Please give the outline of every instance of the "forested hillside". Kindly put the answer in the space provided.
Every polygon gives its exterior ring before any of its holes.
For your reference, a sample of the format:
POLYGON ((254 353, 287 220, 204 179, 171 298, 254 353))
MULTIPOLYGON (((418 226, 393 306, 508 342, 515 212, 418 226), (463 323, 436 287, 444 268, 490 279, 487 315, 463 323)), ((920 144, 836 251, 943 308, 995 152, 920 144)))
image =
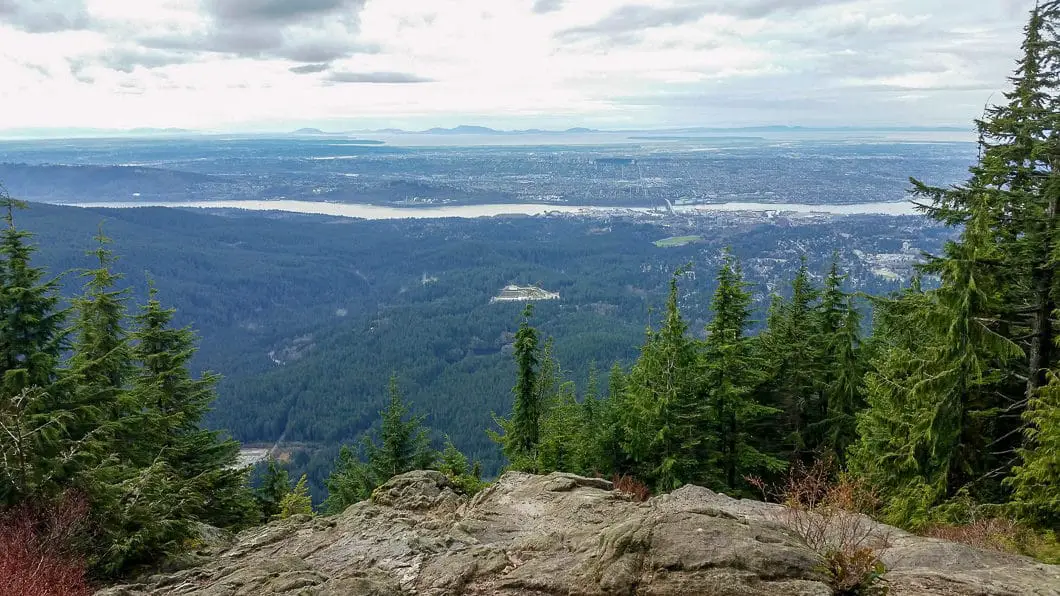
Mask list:
MULTIPOLYGON (((771 292, 786 293, 789 276, 805 254, 811 274, 820 282, 836 252, 851 290, 881 295, 902 283, 876 273, 877 256, 913 262, 922 250, 936 252, 951 232, 910 217, 759 218, 748 221, 721 217, 644 222, 621 218, 522 218, 379 221, 232 214, 220 215, 158 208, 86 210, 35 204, 18 215, 20 225, 35 233, 39 263, 53 273, 85 267, 94 232, 101 222, 118 257, 112 268, 125 276, 117 283, 142 301, 148 272, 167 302, 177 307, 177 324, 193 324, 203 338, 191 369, 220 372, 219 399, 207 420, 245 443, 269 445, 284 437, 296 473, 307 472, 317 500, 323 498, 323 482, 342 442, 353 442, 376 421, 389 376, 397 372, 405 395, 438 434, 447 433, 459 448, 480 461, 490 476, 504 464, 483 429, 510 407, 511 347, 521 305, 489 302, 507 283, 535 284, 560 293, 560 301, 540 303, 534 321, 544 335, 555 337, 556 355, 575 378, 584 381, 590 362, 597 361, 603 379, 612 361, 633 362, 645 327, 665 304, 668 279, 677 266, 694 263, 682 280, 680 302, 695 334, 704 332, 714 271, 726 245, 745 260, 754 294, 754 329, 763 325, 771 292), (657 239, 698 234, 702 241, 678 247, 656 247, 657 239)), ((62 278, 64 296, 76 295, 80 280, 73 273, 62 278)), ((895 274, 908 277, 908 269, 894 268, 895 274)))

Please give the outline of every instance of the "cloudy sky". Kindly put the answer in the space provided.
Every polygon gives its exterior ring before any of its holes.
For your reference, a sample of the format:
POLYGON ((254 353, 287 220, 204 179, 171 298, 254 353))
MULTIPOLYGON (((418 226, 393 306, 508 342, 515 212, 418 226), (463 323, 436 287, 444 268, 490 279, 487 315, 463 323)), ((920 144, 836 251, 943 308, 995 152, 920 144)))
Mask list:
POLYGON ((724 126, 764 124, 835 125, 968 125, 994 93, 1004 88, 1032 0, 561 0, 0 0, 0 129, 36 127, 176 127, 218 130, 282 130, 303 126, 342 129, 480 124, 502 128, 724 126))

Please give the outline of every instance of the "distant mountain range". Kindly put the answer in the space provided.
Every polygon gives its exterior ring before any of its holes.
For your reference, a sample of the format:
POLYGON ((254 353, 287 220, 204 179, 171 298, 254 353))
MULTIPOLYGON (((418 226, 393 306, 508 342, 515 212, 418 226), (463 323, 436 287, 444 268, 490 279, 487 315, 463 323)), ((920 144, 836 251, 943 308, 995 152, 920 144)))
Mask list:
POLYGON ((391 134, 440 135, 510 135, 533 134, 578 134, 615 132, 604 130, 578 127, 561 130, 529 129, 507 130, 496 129, 488 127, 472 125, 460 125, 452 128, 435 127, 424 130, 413 131, 395 128, 350 131, 354 133, 391 134))
MULTIPOLYGON (((657 135, 690 134, 785 133, 840 132, 968 132, 968 127, 861 126, 810 127, 806 126, 771 125, 739 127, 680 127, 607 130, 583 127, 575 127, 562 130, 528 129, 504 130, 474 125, 460 125, 451 128, 437 127, 415 131, 396 128, 344 131, 325 131, 319 128, 303 127, 285 134, 293 136, 346 136, 354 134, 415 135, 468 135, 491 136, 545 135, 603 134, 646 134, 657 135)), ((253 137, 258 136, 273 136, 277 133, 221 133, 180 128, 144 128, 122 129, 87 128, 19 128, 0 130, 0 139, 118 138, 127 137, 182 136, 223 134, 227 136, 253 137)), ((355 142, 344 138, 348 142, 355 142)))
POLYGON ((0 129, 0 139, 51 139, 74 138, 102 138, 152 136, 178 136, 203 134, 199 131, 180 128, 150 128, 146 127, 129 129, 91 128, 87 127, 71 128, 55 128, 34 127, 28 128, 0 129))

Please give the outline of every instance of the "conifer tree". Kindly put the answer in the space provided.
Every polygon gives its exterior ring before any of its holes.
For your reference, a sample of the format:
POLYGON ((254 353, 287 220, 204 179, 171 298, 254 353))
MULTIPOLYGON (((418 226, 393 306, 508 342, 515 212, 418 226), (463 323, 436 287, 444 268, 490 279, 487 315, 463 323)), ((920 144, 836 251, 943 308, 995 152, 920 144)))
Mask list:
POLYGON ((627 376, 619 363, 614 363, 608 374, 608 387, 607 394, 597 402, 593 414, 593 426, 595 430, 595 443, 594 454, 596 458, 592 463, 586 466, 587 472, 607 476, 632 472, 632 463, 624 449, 622 444, 625 439, 624 414, 628 409, 627 376))
POLYGON ((1020 355, 1019 348, 993 330, 997 322, 989 317, 993 294, 988 276, 979 276, 983 263, 992 260, 995 248, 986 240, 990 224, 990 212, 980 209, 968 224, 962 242, 948 244, 945 257, 930 266, 943 277, 940 289, 929 294, 909 293, 889 312, 884 311, 882 320, 889 326, 876 332, 894 342, 866 378, 870 409, 858 421, 860 439, 851 467, 882 489, 890 522, 913 526, 928 522, 929 509, 961 491, 970 491, 974 497, 988 496, 990 488, 970 484, 998 475, 991 449, 995 431, 997 385, 1004 362, 1020 355))
MULTIPOLYGON (((274 458, 269 457, 260 486, 254 492, 262 517, 266 521, 280 513, 280 504, 285 496, 290 492, 291 488, 288 471, 284 467, 280 466, 274 458)), ((340 453, 340 462, 343 457, 340 453)), ((343 446, 343 450, 348 449, 343 446)))
POLYGON ((39 503, 59 495, 63 489, 64 471, 71 461, 83 458, 82 447, 69 440, 67 425, 72 422, 70 411, 42 409, 40 405, 52 401, 44 390, 35 386, 26 388, 14 395, 0 395, 0 481, 0 509, 32 499, 39 503))
POLYGON ((783 410, 783 450, 788 458, 812 458, 819 445, 808 429, 824 418, 820 388, 820 339, 817 331, 815 305, 819 292, 813 285, 804 257, 792 282, 790 299, 775 298, 770 310, 767 328, 760 339, 770 372, 769 395, 766 404, 783 410))
POLYGON ((541 434, 536 467, 537 473, 546 473, 558 470, 582 474, 587 472, 581 467, 584 435, 586 428, 583 417, 584 411, 582 406, 576 402, 573 383, 564 381, 546 403, 541 422, 541 434))
POLYGON ((596 362, 592 361, 589 366, 587 382, 580 408, 580 420, 581 428, 578 433, 577 444, 577 460, 576 467, 585 474, 593 474, 602 473, 604 455, 602 450, 606 423, 603 417, 604 409, 607 405, 601 403, 598 384, 599 378, 596 362))
POLYGON ((685 272, 680 268, 671 279, 665 319, 658 332, 649 328, 644 346, 627 380, 623 411, 624 427, 623 447, 632 461, 636 475, 659 491, 671 490, 687 483, 701 481, 705 476, 703 453, 707 447, 705 430, 708 426, 709 414, 705 405, 698 370, 698 355, 695 342, 686 335, 687 325, 679 312, 677 278, 685 272))
POLYGON ((1021 461, 1015 468, 1008 483, 1014 488, 1013 501, 1017 514, 1022 520, 1043 528, 1060 528, 1060 377, 1052 373, 1049 385, 1039 390, 1038 394, 1029 404, 1024 416, 1027 421, 1025 446, 1020 450, 1021 461))
POLYGON ((537 378, 537 398, 540 408, 538 448, 534 466, 535 472, 544 473, 559 470, 577 473, 584 473, 580 466, 584 428, 583 409, 576 400, 574 383, 566 380, 561 366, 554 352, 554 340, 550 337, 545 342, 537 378))
POLYGON ((76 313, 73 348, 69 361, 70 401, 56 405, 75 414, 69 427, 72 441, 83 449, 84 457, 68 470, 70 480, 86 492, 92 508, 94 553, 93 567, 105 574, 117 574, 129 567, 179 551, 193 534, 194 513, 203 509, 203 495, 179 480, 173 469, 152 444, 143 441, 145 429, 150 427, 150 415, 140 404, 130 386, 135 369, 128 337, 123 325, 126 314, 127 291, 115 288, 120 277, 110 270, 115 258, 107 247, 109 241, 100 230, 96 238, 99 246, 91 253, 97 260, 97 267, 82 274, 87 280, 83 294, 73 300, 76 313))
POLYGON ((815 414, 818 420, 806 429, 823 457, 829 457, 840 464, 844 463, 848 446, 856 439, 855 414, 862 406, 860 391, 863 374, 858 348, 860 341, 860 316, 853 303, 853 297, 841 289, 846 276, 840 274, 837 257, 833 255, 833 261, 825 281, 817 311, 817 328, 819 351, 818 372, 819 411, 815 414))
POLYGON ((143 423, 138 431, 140 440, 153 447, 153 452, 170 466, 178 480, 202 496, 202 508, 194 513, 202 521, 222 527, 243 525, 257 516, 250 493, 246 486, 248 469, 237 466, 239 446, 234 440, 222 438, 218 432, 201 428, 201 420, 216 397, 214 388, 219 376, 207 373, 194 380, 187 369, 195 350, 195 337, 191 329, 171 327, 174 310, 162 307, 153 284, 149 290, 149 300, 134 319, 132 358, 139 364, 133 381, 132 400, 143 423))
POLYGON ((339 514, 352 504, 367 499, 374 488, 375 480, 370 473, 368 465, 361 460, 355 450, 347 445, 343 445, 326 481, 328 495, 323 504, 323 510, 328 514, 339 514))
POLYGON ((531 454, 535 451, 539 438, 539 428, 541 408, 540 399, 541 389, 537 374, 538 360, 538 340, 537 331, 528 323, 533 313, 533 303, 526 305, 521 324, 515 338, 514 352, 518 368, 517 382, 514 388, 515 398, 512 417, 513 431, 512 443, 516 453, 531 454))
POLYGON ((756 361, 749 339, 745 335, 750 315, 751 296, 747 291, 737 258, 727 251, 717 277, 718 285, 712 302, 713 318, 707 329, 707 337, 704 343, 704 377, 710 410, 712 449, 709 455, 712 470, 719 475, 717 482, 727 490, 745 489, 743 478, 750 474, 779 471, 785 466, 784 461, 759 451, 754 435, 754 424, 779 413, 778 409, 765 406, 758 402, 759 388, 765 379, 762 363, 756 361))
POLYGON ((377 457, 368 459, 372 470, 382 483, 394 476, 416 469, 428 469, 434 466, 438 454, 430 448, 429 430, 423 426, 423 417, 410 415, 410 410, 401 393, 396 375, 392 375, 388 384, 388 407, 381 412, 380 445, 373 450, 377 457))
POLYGON ((4 219, 0 233, 0 465, 0 505, 12 505, 23 499, 46 499, 56 496, 61 490, 59 483, 72 461, 83 457, 83 449, 69 441, 67 426, 74 422, 71 409, 57 407, 64 401, 54 398, 66 391, 58 382, 60 355, 65 346, 66 333, 61 329, 66 313, 58 308, 56 280, 44 281, 44 272, 30 264, 34 249, 28 242, 30 234, 15 227, 14 210, 24 208, 25 204, 7 197, 0 186, 0 209, 4 209, 4 219))
POLYGON ((313 515, 311 498, 308 492, 307 483, 307 477, 304 473, 299 479, 295 486, 281 499, 279 508, 280 510, 278 515, 280 519, 285 519, 297 515, 313 515))
POLYGON ((440 459, 439 471, 446 475, 461 491, 468 495, 474 495, 486 485, 481 479, 481 472, 478 462, 469 466, 468 458, 455 447, 450 438, 446 437, 446 444, 441 454, 440 459))
POLYGON ((0 239, 0 394, 14 396, 33 386, 47 390, 56 379, 58 365, 66 336, 62 329, 66 312, 59 308, 57 279, 46 280, 43 270, 32 266, 30 261, 35 249, 27 243, 32 234, 16 228, 14 220, 14 209, 25 209, 25 204, 10 198, 0 188, 0 209, 5 210, 0 239))
POLYGON ((1000 415, 1004 406, 997 398, 1003 388, 1003 370, 1009 362, 1022 356, 1022 349, 996 331, 998 324, 994 297, 999 294, 990 275, 983 275, 984 264, 997 259, 997 248, 990 240, 992 214, 986 209, 977 209, 966 226, 960 242, 949 245, 945 258, 930 264, 929 270, 940 273, 942 284, 935 293, 939 308, 928 312, 928 324, 938 329, 942 345, 924 350, 925 366, 933 372, 912 389, 924 394, 932 407, 930 414, 922 423, 921 433, 930 441, 932 454, 943 470, 935 484, 940 494, 950 497, 967 484, 986 474, 1001 472, 1011 465, 1011 457, 996 463, 986 456, 996 447, 989 439, 1008 435, 1000 415))
POLYGON ((1060 156, 1058 77, 1060 2, 1041 2, 1031 13, 1018 66, 1003 105, 991 107, 977 124, 980 136, 980 158, 967 183, 942 189, 913 180, 913 195, 927 214, 944 223, 964 226, 959 238, 923 268, 940 277, 941 286, 921 299, 923 309, 909 324, 921 337, 908 338, 899 329, 890 330, 899 341, 873 339, 874 349, 882 342, 888 348, 875 353, 866 385, 870 408, 858 421, 860 436, 851 467, 885 488, 891 521, 911 525, 928 522, 931 507, 960 493, 978 502, 997 503, 1007 500, 1006 486, 1027 489, 1017 481, 1002 482, 1019 462, 1035 461, 1037 421, 1024 413, 1030 403, 1038 406, 1047 369, 1057 367, 1056 312, 1060 290, 1055 267, 1060 238, 1057 213, 1060 181, 1054 166, 1060 156), (1019 444, 1021 413, 1027 427, 1019 444))
POLYGON ((862 389, 864 374, 862 358, 859 350, 861 317, 854 305, 853 298, 848 297, 843 323, 835 335, 833 349, 832 372, 824 389, 827 406, 826 417, 822 423, 823 430, 822 447, 828 450, 836 462, 843 466, 850 446, 857 440, 856 414, 864 408, 862 389))
POLYGON ((95 239, 99 246, 89 254, 96 258, 97 267, 81 274, 86 280, 83 294, 73 300, 76 314, 73 349, 69 362, 69 368, 76 386, 75 400, 81 411, 80 427, 75 431, 77 437, 100 428, 114 438, 123 424, 127 431, 134 421, 122 420, 123 415, 136 409, 129 400, 126 390, 133 369, 131 351, 123 324, 126 313, 127 290, 114 288, 121 276, 113 273, 111 267, 115 259, 107 245, 111 240, 102 234, 102 227, 95 239))
MULTIPOLYGON (((977 125, 980 137, 980 158, 967 183, 950 188, 931 187, 913 179, 914 194, 926 214, 949 225, 966 224, 978 216, 989 225, 975 241, 991 245, 991 257, 980 264, 979 278, 997 291, 989 315, 998 320, 997 331, 1024 349, 1019 369, 1011 372, 1023 382, 1021 407, 1043 386, 1047 370, 1057 367, 1060 356, 1055 345, 1058 323, 1055 315, 1060 297, 1060 281, 1056 273, 1056 259, 1060 244, 1060 220, 1056 209, 1060 194, 1060 177, 1055 168, 1060 156, 1060 55, 1057 27, 1060 22, 1060 3, 1051 0, 1036 6, 1026 27, 1021 56, 1003 104, 990 107, 977 125)), ((1005 390, 1010 400, 1019 399, 1015 393, 1005 390)), ((969 242, 965 232, 960 242, 969 242)))
POLYGON ((491 438, 502 445, 502 450, 513 470, 534 471, 540 439, 540 426, 543 407, 541 399, 542 387, 539 377, 538 335, 536 329, 529 324, 533 313, 533 304, 529 303, 524 310, 522 322, 515 336, 514 347, 514 355, 517 366, 516 384, 513 388, 514 400, 511 417, 507 419, 495 417, 496 424, 501 427, 502 433, 489 431, 491 438))
POLYGON ((331 513, 338 513, 350 505, 371 496, 372 491, 394 476, 418 469, 431 469, 437 464, 438 453, 430 447, 429 432, 423 425, 423 418, 410 415, 410 410, 400 392, 396 375, 392 375, 388 384, 388 404, 386 409, 380 411, 381 423, 377 436, 365 435, 362 441, 360 459, 351 448, 344 446, 327 481, 329 495, 324 508, 331 513))
POLYGON ((882 494, 884 519, 889 523, 907 526, 914 516, 923 516, 935 498, 924 481, 921 464, 931 457, 930 449, 915 435, 914 429, 925 411, 910 389, 918 383, 920 366, 919 349, 925 345, 938 343, 937 333, 925 326, 925 312, 933 307, 931 296, 915 285, 888 299, 874 299, 873 357, 864 381, 867 408, 856 416, 858 440, 851 448, 848 466, 850 471, 869 485, 878 488, 882 494))

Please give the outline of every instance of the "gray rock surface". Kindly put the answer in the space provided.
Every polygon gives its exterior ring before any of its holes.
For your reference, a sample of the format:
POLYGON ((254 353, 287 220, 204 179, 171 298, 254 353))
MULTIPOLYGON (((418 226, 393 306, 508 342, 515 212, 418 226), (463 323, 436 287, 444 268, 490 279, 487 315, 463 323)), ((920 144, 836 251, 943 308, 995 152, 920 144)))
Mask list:
MULTIPOLYGON (((544 477, 510 472, 471 500, 460 495, 442 473, 422 471, 398 476, 376 491, 372 500, 353 505, 342 514, 328 518, 295 517, 239 534, 231 544, 219 546, 206 562, 190 569, 143 578, 140 583, 103 589, 97 596, 186 595, 216 596, 259 595, 559 595, 640 595, 697 594, 744 596, 823 596, 833 593, 818 568, 818 557, 792 529, 790 517, 781 506, 731 498, 694 485, 636 504, 606 481, 556 473, 544 477)), ((1060 595, 1060 567, 917 536, 866 520, 889 568, 885 582, 891 595, 1060 595)))

